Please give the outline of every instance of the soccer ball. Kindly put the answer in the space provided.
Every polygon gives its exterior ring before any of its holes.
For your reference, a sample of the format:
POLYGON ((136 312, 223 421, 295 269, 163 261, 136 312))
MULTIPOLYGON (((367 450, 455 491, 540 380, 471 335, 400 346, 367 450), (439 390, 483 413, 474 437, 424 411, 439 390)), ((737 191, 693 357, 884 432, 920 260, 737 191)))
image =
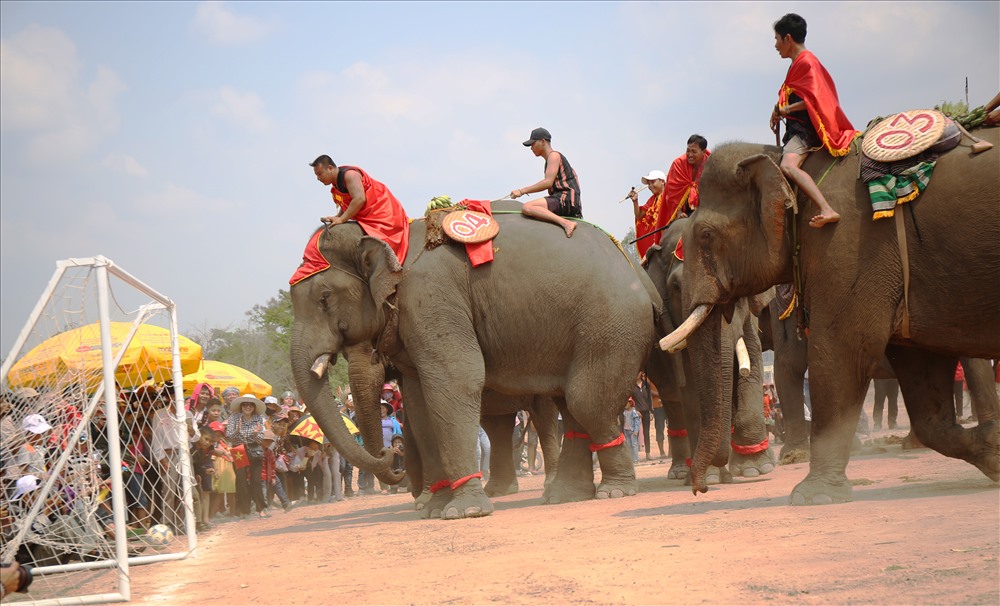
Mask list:
POLYGON ((158 524, 151 527, 146 534, 146 542, 155 548, 159 549, 168 546, 174 538, 174 534, 170 528, 163 524, 158 524))

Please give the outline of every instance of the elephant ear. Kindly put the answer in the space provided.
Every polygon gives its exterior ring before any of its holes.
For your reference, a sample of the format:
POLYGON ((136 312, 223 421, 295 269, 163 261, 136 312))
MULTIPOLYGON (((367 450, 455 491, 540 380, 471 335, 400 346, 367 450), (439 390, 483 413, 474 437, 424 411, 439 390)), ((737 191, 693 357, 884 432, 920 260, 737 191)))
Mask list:
POLYGON ((402 267, 392 249, 383 240, 365 235, 359 242, 361 272, 368 278, 369 288, 377 310, 381 310, 387 302, 391 303, 391 299, 394 295, 397 287, 402 278, 402 267))
POLYGON ((756 200, 759 226, 765 238, 764 247, 768 254, 767 265, 777 268, 784 265, 784 255, 788 253, 786 238, 786 209, 793 209, 793 215, 797 216, 798 212, 796 197, 779 167, 771 157, 765 154, 757 154, 740 161, 735 172, 737 182, 745 186, 756 200))
POLYGON ((794 208, 797 215, 796 198, 787 180, 776 163, 768 154, 757 154, 739 162, 736 172, 737 180, 745 185, 752 186, 760 192, 762 204, 779 205, 782 209, 794 208))

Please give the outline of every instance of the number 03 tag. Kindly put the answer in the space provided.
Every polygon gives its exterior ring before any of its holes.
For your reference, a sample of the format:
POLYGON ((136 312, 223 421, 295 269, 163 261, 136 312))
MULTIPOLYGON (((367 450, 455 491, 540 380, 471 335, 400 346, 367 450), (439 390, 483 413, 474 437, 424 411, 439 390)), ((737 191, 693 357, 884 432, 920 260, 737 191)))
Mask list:
POLYGON ((464 243, 477 243, 489 241, 495 237, 499 230, 499 225, 493 217, 484 213, 467 210, 460 210, 447 214, 442 223, 442 227, 445 233, 453 240, 464 243))

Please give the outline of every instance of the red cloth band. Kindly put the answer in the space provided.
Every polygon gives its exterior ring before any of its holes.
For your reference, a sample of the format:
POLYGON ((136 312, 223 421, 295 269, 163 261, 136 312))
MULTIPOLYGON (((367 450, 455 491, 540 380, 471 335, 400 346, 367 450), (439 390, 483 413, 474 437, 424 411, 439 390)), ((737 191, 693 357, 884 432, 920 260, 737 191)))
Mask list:
POLYGON ((767 449, 769 445, 769 441, 766 437, 761 443, 745 446, 731 442, 731 445, 734 451, 740 454, 746 455, 750 455, 758 453, 767 449))
POLYGON ((687 437, 688 433, 686 429, 672 430, 668 429, 667 433, 668 437, 687 437))
POLYGON ((442 480, 433 484, 428 490, 433 494, 444 488, 449 488, 452 484, 447 480, 442 480))
POLYGON ((685 464, 690 468, 692 465, 692 460, 689 456, 688 458, 685 458, 685 464))
POLYGON ((615 439, 608 443, 604 444, 591 444, 589 448, 591 452, 596 452, 605 449, 617 446, 623 444, 625 440, 623 432, 615 439))
POLYGON ((482 479, 482 471, 475 473, 456 480, 450 484, 451 489, 454 491, 461 487, 469 481, 474 478, 482 479))
POLYGON ((589 440, 591 438, 589 434, 570 431, 564 434, 565 439, 572 439, 576 438, 585 439, 589 440))

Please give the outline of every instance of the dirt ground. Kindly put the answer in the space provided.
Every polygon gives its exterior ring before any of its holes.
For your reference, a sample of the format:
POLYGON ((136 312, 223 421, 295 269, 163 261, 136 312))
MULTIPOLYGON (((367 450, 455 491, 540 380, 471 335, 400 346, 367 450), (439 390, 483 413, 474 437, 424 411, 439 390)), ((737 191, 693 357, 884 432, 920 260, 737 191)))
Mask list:
MULTIPOLYGON (((763 478, 717 487, 695 498, 679 481, 666 481, 667 464, 642 462, 637 468, 641 494, 629 498, 558 505, 540 505, 543 476, 521 477, 521 493, 495 500, 496 512, 490 517, 450 522, 419 519, 409 495, 367 496, 332 504, 303 506, 267 519, 223 523, 202 537, 194 558, 132 568, 132 601, 141 604, 472 604, 494 603, 595 604, 995 604, 1000 603, 1000 500, 997 486, 972 466, 925 449, 904 452, 892 444, 881 453, 853 457, 847 471, 855 486, 853 503, 819 507, 789 507, 789 491, 807 473, 807 463, 782 466, 763 478)), ((906 435, 903 428, 876 436, 906 435)))

